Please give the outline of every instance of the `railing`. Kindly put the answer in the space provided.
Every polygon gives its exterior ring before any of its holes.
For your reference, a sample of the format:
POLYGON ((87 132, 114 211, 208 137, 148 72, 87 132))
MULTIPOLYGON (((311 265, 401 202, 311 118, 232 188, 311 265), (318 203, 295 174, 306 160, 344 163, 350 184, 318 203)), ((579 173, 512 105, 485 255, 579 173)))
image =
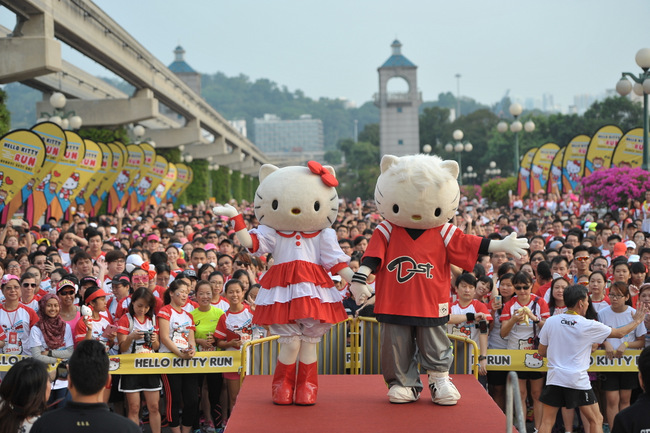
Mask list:
POLYGON ((518 377, 516 372, 509 372, 507 377, 505 402, 506 408, 506 433, 512 433, 513 426, 513 422, 519 433, 526 433, 526 426, 520 393, 518 377))

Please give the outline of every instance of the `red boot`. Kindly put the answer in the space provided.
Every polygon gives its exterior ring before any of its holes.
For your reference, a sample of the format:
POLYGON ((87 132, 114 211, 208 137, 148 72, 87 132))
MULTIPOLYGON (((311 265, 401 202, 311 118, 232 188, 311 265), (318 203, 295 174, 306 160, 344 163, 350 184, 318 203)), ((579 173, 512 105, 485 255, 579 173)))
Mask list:
POLYGON ((298 405, 314 405, 316 402, 318 387, 318 369, 317 362, 306 364, 301 362, 299 363, 296 387, 296 396, 295 403, 298 405))
POLYGON ((280 405, 288 405, 293 404, 293 398, 296 379, 296 364, 287 365, 278 361, 276 365, 275 371, 272 383, 272 397, 273 403, 280 405))

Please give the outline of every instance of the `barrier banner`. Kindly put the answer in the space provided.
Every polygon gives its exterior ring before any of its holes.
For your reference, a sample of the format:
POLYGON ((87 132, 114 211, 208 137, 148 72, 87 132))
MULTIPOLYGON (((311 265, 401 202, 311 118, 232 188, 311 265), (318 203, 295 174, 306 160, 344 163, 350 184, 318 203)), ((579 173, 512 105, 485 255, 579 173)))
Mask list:
POLYGON ((621 130, 617 126, 611 125, 606 125, 598 130, 594 135, 591 140, 587 151, 585 163, 584 176, 587 177, 596 170, 610 168, 613 152, 623 134, 621 130))
POLYGON ((70 208, 71 212, 76 212, 76 207, 70 207, 78 195, 84 191, 92 177, 96 175, 98 169, 101 165, 102 161, 102 151, 98 144, 88 139, 84 139, 85 149, 85 153, 80 163, 73 171, 68 178, 63 184, 56 198, 48 209, 48 218, 53 217, 59 220, 66 212, 70 208))
POLYGON ((113 186, 109 191, 108 207, 107 212, 114 213, 118 207, 124 207, 129 197, 129 189, 134 177, 140 170, 144 160, 144 151, 137 145, 126 145, 125 161, 120 171, 115 178, 113 186))
POLYGON ((591 137, 584 135, 579 135, 572 138, 567 146, 562 163, 562 193, 570 193, 576 191, 579 185, 581 179, 584 175, 584 170, 586 163, 586 157, 591 137))
MULTIPOLYGON (((173 354, 165 353, 139 354, 109 355, 109 371, 113 374, 127 375, 140 374, 216 373, 229 372, 238 372, 241 365, 241 350, 197 352, 192 359, 187 360, 180 358, 173 354)), ((27 357, 20 355, 8 355, 0 354, 0 372, 7 371, 20 360, 27 357)), ((51 368, 57 365, 52 363, 51 368)))
POLYGON ((46 152, 45 144, 39 135, 29 130, 14 130, 0 137, 0 205, 4 206, 11 201, 15 197, 19 199, 22 188, 30 182, 34 183, 33 179, 45 162, 46 152))
POLYGON ((133 179, 129 188, 129 196, 127 208, 129 211, 133 211, 142 207, 147 198, 146 193, 153 181, 153 174, 152 174, 157 155, 155 149, 148 143, 144 142, 137 145, 143 150, 144 160, 140 167, 140 170, 135 172, 133 179))
POLYGON ((0 203, 0 212, 2 212, 1 223, 6 224, 27 200, 32 194, 35 186, 38 186, 54 164, 58 163, 63 156, 67 145, 67 140, 64 132, 57 124, 50 122, 43 122, 32 127, 31 130, 40 136, 44 143, 46 148, 45 162, 32 178, 26 184, 22 186, 20 194, 16 195, 6 207, 0 203))
POLYGON ((532 148, 525 153, 520 163, 517 185, 517 195, 523 198, 529 192, 530 186, 530 174, 532 161, 534 156, 538 149, 539 148, 532 148))
POLYGON ((96 174, 92 176, 85 188, 75 199, 76 207, 80 210, 91 212, 91 207, 86 208, 86 203, 90 201, 90 197, 97 192, 99 186, 107 172, 108 168, 112 163, 112 153, 109 148, 105 143, 97 142, 101 152, 101 163, 97 170, 96 174))
POLYGON ((550 169, 554 159, 560 148, 556 143, 546 143, 540 147, 534 155, 531 163, 530 184, 530 190, 532 193, 545 192, 547 188, 547 184, 549 176, 550 169))
POLYGON ((566 148, 567 147, 563 147, 556 154, 551 165, 549 173, 549 177, 547 185, 547 193, 553 193, 559 198, 562 192, 562 164, 566 148))
POLYGON ((639 168, 642 166, 643 150, 643 128, 636 128, 627 132, 619 141, 614 151, 612 158, 611 167, 622 167, 639 168))
POLYGON ((43 180, 28 199, 25 214, 25 218, 31 226, 38 222, 63 187, 63 184, 78 166, 85 155, 85 144, 82 138, 77 134, 71 131, 65 131, 67 142, 67 146, 62 158, 56 164, 52 164, 50 171, 46 174, 43 180))
POLYGON ((126 147, 120 142, 116 142, 107 144, 112 154, 112 165, 108 166, 105 176, 102 182, 99 186, 98 193, 96 200, 93 203, 93 198, 91 195, 91 202, 93 206, 94 214, 97 214, 104 201, 108 200, 109 193, 112 189, 118 175, 122 170, 126 162, 126 147))
MULTIPOLYGON (((494 371, 532 371, 547 372, 547 359, 542 357, 536 351, 514 350, 501 350, 489 349, 487 352, 487 369, 494 371)), ((588 371, 593 372, 638 372, 638 367, 637 363, 641 352, 640 350, 626 350, 621 358, 606 359, 605 350, 598 350, 591 353, 590 367, 588 371)))

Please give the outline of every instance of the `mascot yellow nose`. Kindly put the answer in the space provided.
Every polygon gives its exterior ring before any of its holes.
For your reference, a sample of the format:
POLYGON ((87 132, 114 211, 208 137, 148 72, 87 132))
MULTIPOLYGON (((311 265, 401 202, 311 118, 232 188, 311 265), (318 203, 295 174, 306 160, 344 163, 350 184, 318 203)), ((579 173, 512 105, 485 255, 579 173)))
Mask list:
POLYGON ((291 213, 295 215, 299 215, 301 212, 300 208, 292 208, 291 213))
POLYGON ((420 221, 422 218, 422 216, 420 215, 412 215, 412 220, 416 221, 420 221))

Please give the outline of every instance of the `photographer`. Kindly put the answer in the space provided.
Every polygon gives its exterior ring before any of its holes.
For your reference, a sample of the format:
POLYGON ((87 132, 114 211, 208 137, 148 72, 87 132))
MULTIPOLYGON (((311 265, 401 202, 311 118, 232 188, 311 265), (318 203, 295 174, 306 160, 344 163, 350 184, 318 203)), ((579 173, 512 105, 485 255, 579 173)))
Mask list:
MULTIPOLYGON (((39 308, 38 315, 40 319, 31 330, 30 334, 31 352, 33 357, 48 364, 52 364, 62 361, 67 361, 72 354, 74 345, 72 331, 70 325, 63 321, 60 315, 60 300, 56 295, 48 293, 39 300, 39 308)), ((62 406, 66 401, 70 399, 68 391, 67 371, 64 363, 62 368, 56 370, 56 377, 52 384, 52 391, 47 404, 54 408, 62 406)))
POLYGON ((79 343, 69 360, 68 371, 69 389, 73 399, 63 407, 58 410, 45 413, 32 427, 31 433, 69 433, 82 432, 105 433, 121 432, 126 433, 141 433, 140 427, 124 417, 110 412, 108 406, 102 402, 105 387, 110 384, 109 367, 109 361, 105 351, 105 346, 96 340, 84 340, 79 343))
POLYGON ((579 407, 584 419, 590 423, 590 432, 602 432, 602 416, 599 410, 596 396, 591 387, 587 370, 589 368, 592 345, 601 343, 607 338, 620 338, 636 329, 644 320, 646 310, 638 309, 632 317, 633 321, 618 328, 612 328, 599 322, 583 317, 589 306, 587 287, 574 285, 564 289, 564 300, 568 309, 566 313, 550 317, 540 332, 539 354, 548 358, 548 368, 547 383, 540 397, 543 407, 542 422, 539 429, 540 433, 550 433, 555 422, 558 409, 562 407, 573 408, 579 407))

